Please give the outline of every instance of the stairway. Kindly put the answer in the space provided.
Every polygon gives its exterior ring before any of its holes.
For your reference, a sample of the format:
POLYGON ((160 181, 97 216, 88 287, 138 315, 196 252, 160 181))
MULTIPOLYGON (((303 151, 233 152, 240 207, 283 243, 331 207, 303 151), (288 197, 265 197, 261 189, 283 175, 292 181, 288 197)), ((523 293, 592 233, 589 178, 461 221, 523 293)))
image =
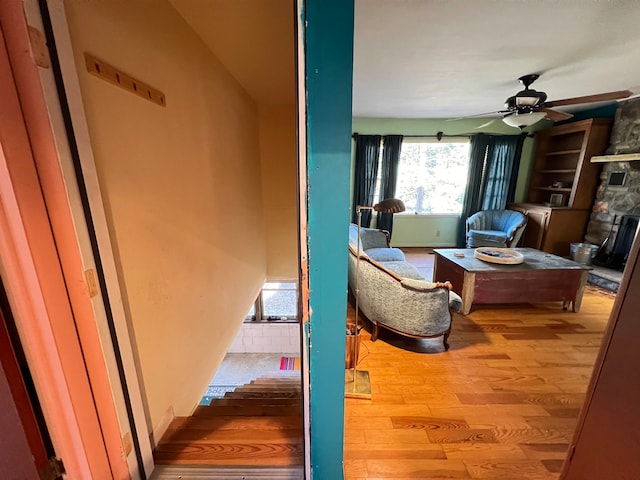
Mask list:
POLYGON ((290 466, 303 464, 303 434, 301 380, 299 371, 280 371, 254 380, 225 394, 224 398, 214 399, 209 406, 198 406, 191 417, 175 417, 154 453, 155 463, 161 465, 269 466, 290 466))

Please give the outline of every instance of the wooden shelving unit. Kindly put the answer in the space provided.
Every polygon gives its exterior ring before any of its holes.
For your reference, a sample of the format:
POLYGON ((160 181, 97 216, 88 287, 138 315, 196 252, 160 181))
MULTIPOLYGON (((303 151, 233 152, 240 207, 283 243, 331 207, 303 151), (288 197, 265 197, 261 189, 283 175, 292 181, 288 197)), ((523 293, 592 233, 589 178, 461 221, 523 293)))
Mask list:
POLYGON ((537 134, 537 148, 526 203, 514 204, 509 207, 527 214, 530 219, 519 246, 535 248, 562 256, 569 256, 569 243, 582 241, 598 185, 601 165, 590 162, 591 157, 603 153, 608 144, 611 123, 611 119, 590 119, 550 128, 537 134))
POLYGON ((533 187, 534 189, 542 191, 559 192, 563 192, 570 193, 572 192, 572 188, 568 187, 565 188, 561 187, 533 187))

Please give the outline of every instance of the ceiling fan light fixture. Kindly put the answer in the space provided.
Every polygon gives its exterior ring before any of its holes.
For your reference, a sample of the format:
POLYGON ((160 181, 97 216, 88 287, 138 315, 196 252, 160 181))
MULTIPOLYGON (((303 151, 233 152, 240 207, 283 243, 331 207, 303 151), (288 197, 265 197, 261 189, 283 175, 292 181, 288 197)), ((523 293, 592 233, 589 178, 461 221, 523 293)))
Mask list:
POLYGON ((538 107, 543 105, 547 98, 546 92, 541 92, 531 89, 525 89, 513 96, 508 98, 505 103, 506 108, 512 111, 522 107, 538 107))
POLYGON ((532 107, 537 105, 539 103, 539 97, 535 96, 516 96, 515 101, 516 106, 520 107, 523 106, 528 106, 532 107))
POLYGON ((530 113, 524 113, 509 115, 503 118, 503 122, 508 125, 512 127, 519 128, 524 128, 534 124, 546 117, 546 114, 543 112, 532 112, 530 113))

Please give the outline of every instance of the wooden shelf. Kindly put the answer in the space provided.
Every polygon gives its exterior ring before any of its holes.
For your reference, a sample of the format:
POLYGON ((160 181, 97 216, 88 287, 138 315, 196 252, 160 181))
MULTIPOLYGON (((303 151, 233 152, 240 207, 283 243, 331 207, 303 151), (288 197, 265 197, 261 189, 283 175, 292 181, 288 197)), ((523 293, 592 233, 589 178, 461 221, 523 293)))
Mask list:
POLYGON ((520 246, 531 247, 562 256, 568 256, 570 243, 583 241, 583 236, 593 204, 600 174, 599 166, 588 161, 592 156, 602 154, 608 144, 610 123, 610 119, 589 119, 553 127, 537 133, 537 147, 526 203, 514 205, 514 208, 528 214, 529 220, 520 246), (563 198, 561 208, 548 206, 554 194, 560 194, 563 198), (552 184, 561 184, 566 187, 553 187, 552 184))
POLYGON ((582 149, 573 149, 569 150, 555 151, 547 152, 546 155, 549 156, 556 156, 573 154, 577 154, 581 153, 582 149))
POLYGON ((623 154, 607 155, 591 156, 591 162, 595 163, 608 162, 612 162, 633 161, 640 160, 640 153, 633 153, 629 154, 623 154))
POLYGON ((575 173, 577 169, 549 169, 547 170, 539 170, 538 173, 545 174, 550 174, 575 173))
POLYGON ((610 119, 590 119, 557 126, 537 133, 538 145, 534 161, 533 175, 529 187, 528 202, 537 203, 550 202, 548 195, 555 193, 565 194, 565 205, 572 208, 583 209, 591 209, 595 192, 598 182, 600 169, 587 162, 589 158, 602 152, 607 145, 610 119), (550 186, 557 182, 569 186, 558 188, 550 186))
POLYGON ((544 191, 562 192, 566 192, 570 193, 572 190, 572 188, 568 188, 550 187, 533 187, 534 189, 544 191))

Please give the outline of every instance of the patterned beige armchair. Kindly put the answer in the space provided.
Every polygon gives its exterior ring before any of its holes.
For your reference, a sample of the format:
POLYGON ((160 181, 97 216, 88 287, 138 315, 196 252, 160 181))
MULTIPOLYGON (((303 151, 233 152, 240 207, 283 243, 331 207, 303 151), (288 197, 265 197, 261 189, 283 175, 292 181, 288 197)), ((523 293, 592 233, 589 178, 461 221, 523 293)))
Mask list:
POLYGON ((359 269, 359 308, 373 326, 371 341, 377 340, 380 326, 406 336, 418 338, 443 337, 444 349, 449 349, 448 338, 451 330, 452 318, 452 311, 461 311, 462 300, 456 293, 451 291, 447 283, 436 283, 425 280, 415 266, 406 261, 402 250, 389 248, 387 238, 384 232, 373 229, 361 229, 361 251, 359 268, 357 264, 357 226, 352 224, 350 228, 349 263, 349 288, 355 296, 356 270, 359 269))

